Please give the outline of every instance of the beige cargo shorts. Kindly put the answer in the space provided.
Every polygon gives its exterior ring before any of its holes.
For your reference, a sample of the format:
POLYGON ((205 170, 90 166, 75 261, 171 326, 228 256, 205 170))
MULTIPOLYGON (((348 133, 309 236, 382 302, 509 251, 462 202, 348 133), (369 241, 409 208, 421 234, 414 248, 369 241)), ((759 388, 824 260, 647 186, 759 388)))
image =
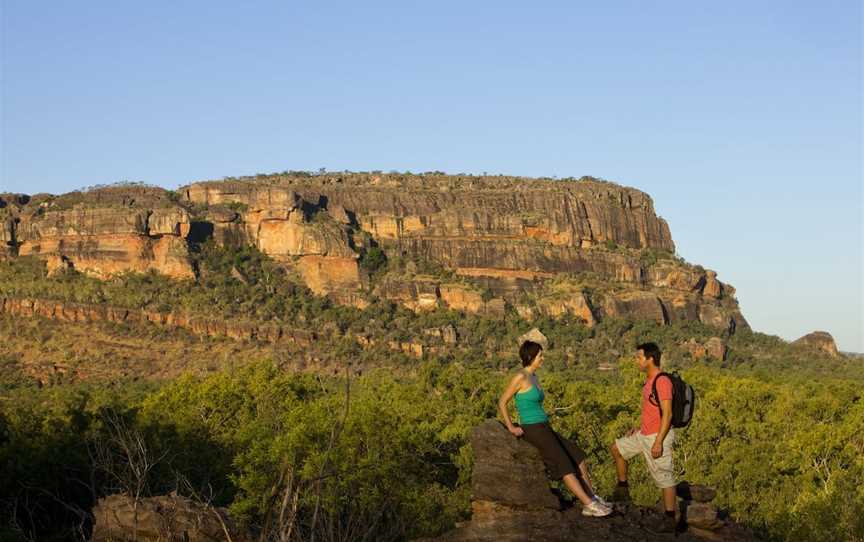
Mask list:
POLYGON ((656 439, 656 434, 644 435, 639 431, 631 435, 618 438, 615 443, 620 453, 625 460, 629 460, 640 453, 644 456, 648 469, 658 488, 668 488, 676 485, 672 452, 675 437, 674 430, 670 429, 664 440, 662 455, 656 459, 652 456, 651 449, 656 439))

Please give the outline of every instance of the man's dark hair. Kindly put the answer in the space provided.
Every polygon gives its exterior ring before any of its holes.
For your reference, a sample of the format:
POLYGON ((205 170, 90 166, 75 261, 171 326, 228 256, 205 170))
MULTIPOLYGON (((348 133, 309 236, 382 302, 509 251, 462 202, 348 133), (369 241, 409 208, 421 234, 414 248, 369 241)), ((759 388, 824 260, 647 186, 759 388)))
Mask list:
POLYGON ((662 353, 659 348, 655 343, 651 342, 648 342, 637 345, 637 350, 642 350, 646 358, 651 358, 655 366, 660 367, 661 363, 661 359, 662 353))
POLYGON ((532 341, 525 341, 520 348, 519 353, 523 367, 526 367, 530 365, 538 354, 542 349, 541 345, 532 341))

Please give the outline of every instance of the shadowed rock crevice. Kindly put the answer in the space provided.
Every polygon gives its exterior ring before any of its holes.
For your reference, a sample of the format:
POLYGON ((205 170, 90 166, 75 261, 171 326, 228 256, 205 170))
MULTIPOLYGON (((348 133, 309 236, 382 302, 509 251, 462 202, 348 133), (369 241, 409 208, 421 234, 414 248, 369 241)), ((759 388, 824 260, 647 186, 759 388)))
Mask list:
POLYGON ((203 243, 213 238, 214 232, 214 224, 210 222, 194 221, 190 223, 189 232, 187 236, 187 241, 198 244, 203 243))

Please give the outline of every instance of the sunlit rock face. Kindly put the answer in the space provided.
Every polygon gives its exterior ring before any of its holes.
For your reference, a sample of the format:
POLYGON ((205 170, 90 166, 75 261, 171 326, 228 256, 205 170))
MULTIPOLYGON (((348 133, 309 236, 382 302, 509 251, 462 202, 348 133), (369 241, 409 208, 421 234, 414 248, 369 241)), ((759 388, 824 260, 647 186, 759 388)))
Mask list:
POLYGON ((195 278, 185 239, 190 219, 187 209, 167 198, 167 192, 158 188, 129 187, 114 187, 83 193, 72 193, 57 197, 37 196, 27 200, 9 201, 0 210, 5 216, 6 229, 2 240, 17 255, 44 258, 52 269, 67 267, 101 278, 128 271, 143 272, 153 270, 178 279, 195 278))
POLYGON ((253 245, 294 272, 311 290, 345 304, 366 306, 369 296, 384 297, 419 312, 442 307, 499 318, 512 310, 529 319, 545 316, 571 317, 591 327, 604 318, 626 318, 664 323, 695 320, 728 332, 747 325, 738 308, 732 287, 719 281, 716 272, 685 263, 674 256, 675 247, 667 222, 656 214, 651 197, 641 191, 592 178, 561 180, 494 177, 346 173, 318 175, 295 174, 192 183, 173 192, 143 186, 120 186, 58 196, 0 195, 0 259, 28 254, 45 259, 53 271, 71 268, 102 278, 124 271, 155 271, 179 279, 196 277, 188 246, 210 239, 225 246, 253 245), (379 246, 389 258, 429 262, 447 271, 447 276, 411 271, 372 278, 359 263, 364 250, 379 246))
POLYGON ((839 357, 839 352, 833 337, 830 333, 823 331, 814 331, 796 340, 793 344, 811 348, 822 351, 830 356, 835 357, 839 357))
POLYGON ((181 190, 190 202, 204 204, 235 202, 247 206, 250 224, 258 221, 257 215, 268 212, 271 219, 287 219, 283 210, 303 203, 330 211, 336 222, 353 222, 387 248, 407 251, 469 273, 496 276, 518 273, 528 276, 535 274, 586 271, 595 271, 630 281, 639 281, 638 263, 608 251, 582 250, 604 244, 636 249, 651 248, 675 252, 667 223, 655 214, 651 197, 637 190, 599 181, 548 181, 511 178, 466 178, 439 176, 346 175, 319 177, 268 177, 266 181, 221 181, 196 183, 181 190))

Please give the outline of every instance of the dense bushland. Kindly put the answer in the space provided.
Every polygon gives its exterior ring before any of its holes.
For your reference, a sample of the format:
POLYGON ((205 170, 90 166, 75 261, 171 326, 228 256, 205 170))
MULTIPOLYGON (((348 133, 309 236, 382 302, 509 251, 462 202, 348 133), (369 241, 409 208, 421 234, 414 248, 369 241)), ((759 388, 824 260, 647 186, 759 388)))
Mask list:
MULTIPOLYGON (((185 377, 160 386, 17 388, 5 393, 0 407, 0 515, 9 532, 72 537, 97 496, 119 491, 159 494, 176 489, 230 508, 234 514, 259 532, 274 521, 273 509, 287 492, 298 499, 294 516, 299 534, 342 532, 348 538, 395 539, 440 533, 469 512, 471 452, 466 440, 473 425, 495 414, 495 403, 508 371, 468 367, 452 360, 429 360, 400 375, 382 369, 358 376, 350 371, 329 377, 289 374, 266 362, 202 378, 185 377), (140 436, 153 467, 141 477, 133 473, 143 454, 132 454, 121 444, 131 435, 140 436)), ((680 433, 677 456, 681 477, 717 487, 719 505, 727 507, 735 518, 778 540, 856 540, 864 535, 864 407, 860 381, 825 377, 816 380, 781 371, 768 380, 697 364, 683 371, 702 399, 693 425, 680 433)), ((610 493, 615 476, 607 447, 614 437, 637 423, 640 375, 628 356, 612 375, 575 370, 542 370, 554 426, 586 448, 601 491, 610 493)), ((638 461, 633 474, 634 497, 644 504, 654 503, 656 492, 638 461)))

